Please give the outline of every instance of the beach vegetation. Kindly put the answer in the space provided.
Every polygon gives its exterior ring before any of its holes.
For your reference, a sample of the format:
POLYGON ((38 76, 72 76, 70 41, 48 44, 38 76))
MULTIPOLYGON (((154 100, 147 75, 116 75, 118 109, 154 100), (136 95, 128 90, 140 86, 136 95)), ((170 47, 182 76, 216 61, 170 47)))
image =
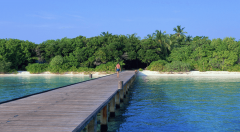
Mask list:
POLYGON ((189 72, 190 70, 190 64, 188 63, 183 62, 179 61, 174 61, 165 65, 165 71, 170 72, 189 72))
POLYGON ((86 72, 101 71, 105 72, 110 71, 114 72, 116 63, 121 61, 122 69, 137 69, 141 68, 156 71, 187 71, 191 70, 206 71, 237 71, 238 66, 240 63, 240 41, 236 41, 234 38, 228 37, 222 39, 218 38, 210 40, 207 36, 197 36, 193 37, 187 34, 184 27, 178 25, 172 29, 175 33, 168 35, 166 31, 156 30, 143 38, 138 37, 136 33, 124 35, 117 35, 107 32, 103 32, 99 35, 94 37, 88 38, 81 36, 73 38, 65 38, 54 40, 46 40, 39 44, 36 44, 32 42, 15 39, 0 39, 0 59, 2 67, 10 66, 4 71, 17 70, 27 70, 33 73, 39 73, 46 70, 54 73, 75 72, 84 71, 86 72), (8 63, 12 65, 4 65, 8 63))
POLYGON ((166 69, 165 65, 169 63, 168 62, 164 60, 159 60, 157 61, 153 61, 147 68, 147 70, 154 71, 166 71, 166 69))
POLYGON ((48 71, 48 68, 49 64, 45 64, 33 63, 35 64, 30 64, 27 66, 26 67, 27 71, 29 71, 31 73, 37 74, 42 73, 48 71))
POLYGON ((10 68, 12 64, 11 62, 7 62, 3 60, 1 61, 0 59, 0 72, 1 74, 11 72, 11 69, 10 68))

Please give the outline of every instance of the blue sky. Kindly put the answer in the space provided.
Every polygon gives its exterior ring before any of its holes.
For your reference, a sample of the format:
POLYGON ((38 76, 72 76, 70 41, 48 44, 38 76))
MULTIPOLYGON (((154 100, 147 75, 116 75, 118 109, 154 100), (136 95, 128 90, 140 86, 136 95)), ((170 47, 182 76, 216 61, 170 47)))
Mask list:
POLYGON ((50 39, 60 39, 65 37, 70 38, 74 38, 80 35, 88 37, 86 38, 97 36, 104 32, 108 31, 113 34, 122 35, 137 33, 137 35, 143 39, 146 36, 155 32, 155 30, 160 30, 165 31, 169 34, 174 34, 173 28, 179 25, 186 28, 184 30, 193 37, 198 36, 207 36, 211 39, 216 38, 234 37, 238 42, 240 39, 240 16, 240 9, 239 11, 240 0, 68 0, 1 0, 0 3, 0 39, 10 38, 30 41, 38 44, 50 39))

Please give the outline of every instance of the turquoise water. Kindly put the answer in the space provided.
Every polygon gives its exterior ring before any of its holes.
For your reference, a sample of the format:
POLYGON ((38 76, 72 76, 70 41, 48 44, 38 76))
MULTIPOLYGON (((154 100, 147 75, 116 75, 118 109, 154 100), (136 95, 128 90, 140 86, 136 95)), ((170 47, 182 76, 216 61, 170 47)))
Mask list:
POLYGON ((27 95, 28 95, 40 92, 59 87, 75 83, 91 79, 88 77, 90 76, 68 76, 64 75, 58 76, 43 76, 39 75, 41 76, 0 76, 0 102, 1 102, 17 98, 27 95))
MULTIPOLYGON (((240 86, 240 78, 226 77, 167 77, 145 76, 138 76, 136 79, 125 100, 121 105, 122 107, 116 111, 116 118, 109 118, 109 132, 124 132, 128 131, 133 132, 148 132, 171 131, 204 131, 202 132, 211 131, 240 131, 240 86)), ((58 87, 87 80, 90 78, 86 76, 11 76, 0 77, 0 102, 47 90, 58 87)))
POLYGON ((240 78, 222 77, 167 77, 145 76, 138 76, 131 89, 124 106, 116 111, 116 118, 109 118, 109 132, 127 132, 148 132, 171 131, 198 131, 202 132, 223 131, 240 131, 240 78))

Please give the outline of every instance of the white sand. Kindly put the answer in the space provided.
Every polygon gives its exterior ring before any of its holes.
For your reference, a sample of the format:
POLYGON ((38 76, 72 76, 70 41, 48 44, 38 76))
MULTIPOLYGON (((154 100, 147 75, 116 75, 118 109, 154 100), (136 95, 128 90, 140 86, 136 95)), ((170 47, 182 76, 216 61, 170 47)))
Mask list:
MULTIPOLYGON (((0 74, 0 76, 37 76, 42 75, 47 76, 45 75, 49 76, 64 75, 79 76, 89 76, 89 74, 84 74, 84 72, 76 73, 71 72, 67 72, 64 74, 54 74, 49 72, 45 72, 40 74, 31 74, 30 72, 26 71, 18 71, 18 73, 16 74, 0 74)), ((103 72, 91 72, 92 74, 92 76, 102 76, 111 75, 103 72)))
POLYGON ((197 71, 183 72, 171 72, 173 73, 167 72, 159 72, 155 71, 143 70, 144 71, 139 71, 138 75, 145 76, 149 75, 153 76, 151 75, 160 76, 239 76, 240 78, 240 72, 236 72, 220 71, 211 71, 201 72, 197 71))
MULTIPOLYGON (((139 71, 138 75, 143 76, 151 75, 160 76, 237 76, 235 77, 239 76, 240 78, 240 72, 236 72, 220 71, 211 71, 201 72, 197 71, 183 72, 171 72, 173 73, 167 72, 159 72, 155 71, 143 70, 144 71, 139 71)), ((30 72, 26 71, 18 71, 18 73, 16 74, 0 74, 0 76, 36 76, 40 75, 49 76, 63 75, 80 76, 89 76, 88 74, 84 74, 83 72, 75 74, 76 73, 68 72, 64 74, 54 74, 49 72, 45 72, 40 74, 30 74, 30 72)), ((111 75, 103 72, 102 72, 92 72, 92 76, 102 76, 111 75)))

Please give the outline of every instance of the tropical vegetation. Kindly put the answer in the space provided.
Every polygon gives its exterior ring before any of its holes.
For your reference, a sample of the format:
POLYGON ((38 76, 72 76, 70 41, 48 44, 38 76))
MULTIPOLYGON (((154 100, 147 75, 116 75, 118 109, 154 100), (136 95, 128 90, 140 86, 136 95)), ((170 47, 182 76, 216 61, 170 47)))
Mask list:
POLYGON ((65 38, 54 40, 47 40, 39 44, 36 44, 32 42, 15 39, 0 39, 0 73, 6 73, 18 70, 27 70, 33 73, 40 73, 45 71, 49 71, 54 73, 75 72, 81 72, 86 71, 90 72, 95 71, 114 71, 114 68, 117 62, 120 62, 124 69, 145 69, 157 71, 163 71, 174 72, 195 70, 202 71, 240 71, 240 41, 236 41, 234 38, 228 37, 221 39, 219 38, 210 40, 207 36, 197 36, 193 37, 187 34, 181 26, 172 29, 176 34, 168 34, 164 31, 158 30, 142 39, 135 34, 127 35, 114 35, 108 32, 103 32, 98 36, 87 38, 83 36, 79 36, 75 38, 65 38))

